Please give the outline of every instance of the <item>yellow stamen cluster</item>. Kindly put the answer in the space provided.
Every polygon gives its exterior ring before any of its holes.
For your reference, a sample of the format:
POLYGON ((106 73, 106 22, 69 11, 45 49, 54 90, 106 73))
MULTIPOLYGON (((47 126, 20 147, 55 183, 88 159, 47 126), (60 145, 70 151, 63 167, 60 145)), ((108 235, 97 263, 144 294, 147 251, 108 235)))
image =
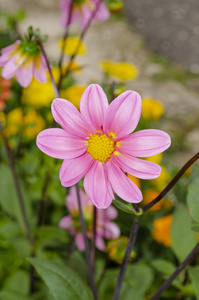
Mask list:
POLYGON ((114 141, 105 134, 92 134, 89 140, 88 141, 88 145, 87 152, 92 156, 94 160, 98 160, 101 162, 105 162, 111 155, 115 149, 114 146, 114 141))

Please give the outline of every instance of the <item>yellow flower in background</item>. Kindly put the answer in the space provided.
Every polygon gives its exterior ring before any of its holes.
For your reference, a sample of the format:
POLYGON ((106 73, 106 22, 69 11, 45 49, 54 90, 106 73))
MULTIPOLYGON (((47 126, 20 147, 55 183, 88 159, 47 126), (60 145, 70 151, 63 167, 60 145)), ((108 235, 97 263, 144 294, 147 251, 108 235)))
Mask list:
POLYGON ((142 112, 141 114, 144 119, 149 120, 155 121, 159 119, 163 114, 164 112, 164 108, 163 104, 159 101, 155 100, 151 98, 144 98, 142 101, 142 112))
POLYGON ((6 122, 6 116, 4 112, 0 111, 0 118, 1 122, 3 125, 4 126, 6 122))
POLYGON ((22 132, 24 137, 31 139, 36 137, 39 132, 44 129, 45 125, 43 118, 34 111, 30 111, 25 115, 23 117, 23 113, 21 109, 22 108, 16 108, 9 112, 6 119, 5 133, 7 137, 18 134, 20 132, 22 132))
MULTIPOLYGON (((25 104, 31 105, 38 108, 44 106, 49 107, 55 97, 49 73, 47 73, 47 82, 45 83, 41 83, 34 79, 33 79, 31 83, 28 87, 23 89, 22 102, 25 104)), ((57 84, 60 76, 60 72, 58 67, 53 67, 52 70, 53 77, 55 81, 56 85, 57 84)), ((73 62, 70 68, 70 71, 77 71, 77 72, 81 70, 80 66, 77 63, 73 62)), ((67 66, 63 67, 67 69, 67 66)))
POLYGON ((116 77, 123 81, 131 80, 136 78, 138 74, 138 70, 137 69, 134 65, 124 62, 117 63, 110 61, 103 61, 100 63, 100 67, 104 70, 107 75, 116 77))
POLYGON ((171 180, 171 176, 170 174, 165 167, 161 165, 162 170, 160 176, 157 178, 151 180, 151 183, 156 186, 157 189, 160 190, 161 190, 166 187, 166 186, 169 182, 171 180))
MULTIPOLYGON (((77 47, 80 42, 80 41, 79 37, 68 37, 65 44, 64 53, 65 53, 71 56, 75 54, 76 50, 77 47)), ((82 55, 86 54, 86 47, 84 43, 81 43, 77 53, 77 55, 82 55)), ((61 48, 62 50, 63 44, 63 40, 62 38, 59 42, 59 48, 61 48)))
POLYGON ((135 177, 132 175, 127 173, 128 178, 136 184, 139 188, 140 189, 141 188, 141 184, 139 178, 135 177))
POLYGON ((24 117, 23 122, 25 129, 24 127, 23 134, 24 136, 31 139, 32 138, 36 137, 39 132, 45 128, 45 123, 42 117, 39 115, 34 111, 33 111, 28 112, 24 117))
POLYGON ((68 100, 69 101, 79 109, 79 106, 81 97, 87 86, 81 85, 75 85, 77 86, 72 86, 65 90, 62 90, 60 93, 60 97, 68 100))
MULTIPOLYGON (((149 203, 156 198, 159 194, 159 192, 155 190, 150 189, 148 190, 144 193, 144 195, 143 199, 144 205, 145 205, 149 203)), ((172 202, 169 200, 163 198, 162 200, 161 200, 156 204, 149 209, 153 211, 159 210, 163 208, 168 208, 172 206, 172 202)))
MULTIPOLYGON (((127 244, 128 244, 129 238, 124 236, 120 236, 119 238, 115 239, 109 241, 107 245, 107 249, 106 250, 110 259, 115 261, 121 264, 124 256, 127 244)), ((132 261, 136 256, 136 254, 134 250, 132 250, 130 256, 129 261, 132 261)))
POLYGON ((173 217, 172 215, 168 215, 162 218, 158 219, 156 219, 153 223, 154 229, 152 232, 152 234, 155 240, 159 243, 163 243, 165 246, 170 247, 171 245, 171 238, 170 233, 171 229, 171 225, 173 217))
POLYGON ((163 154, 162 153, 146 158, 147 161, 149 161, 153 162, 157 164, 161 164, 160 163, 162 160, 163 154))
MULTIPOLYGON (((55 98, 53 89, 52 84, 50 80, 50 76, 48 72, 47 74, 47 82, 45 83, 39 83, 37 80, 33 79, 31 83, 28 87, 23 90, 22 101, 23 103, 31 105, 35 107, 48 106, 49 106, 54 98, 55 98)), ((52 70, 53 77, 55 81, 55 83, 57 83, 59 79, 59 68, 57 67, 53 67, 52 70)))

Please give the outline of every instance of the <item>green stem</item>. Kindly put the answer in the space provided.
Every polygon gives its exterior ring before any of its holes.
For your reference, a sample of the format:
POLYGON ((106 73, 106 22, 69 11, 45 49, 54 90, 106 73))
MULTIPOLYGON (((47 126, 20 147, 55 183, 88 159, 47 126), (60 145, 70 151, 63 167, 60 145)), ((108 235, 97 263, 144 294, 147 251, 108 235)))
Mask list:
POLYGON ((136 216, 132 227, 130 235, 128 244, 126 248, 125 254, 122 262, 118 278, 114 293, 113 298, 112 300, 116 300, 119 298, 119 294, 121 289, 125 274, 127 266, 129 261, 130 255, 135 243, 139 227, 140 223, 141 216, 136 216))
POLYGON ((23 197, 19 181, 17 175, 13 158, 11 152, 8 142, 8 141, 4 133, 3 126, 1 120, 0 121, 0 131, 3 138, 9 163, 13 179, 16 191, 19 204, 19 205, 23 219, 25 228, 25 233, 27 238, 30 242, 32 244, 30 232, 30 226, 26 211, 23 197))
POLYGON ((159 299, 160 295, 169 287, 171 283, 179 274, 196 256, 199 252, 199 243, 198 243, 186 258, 178 267, 175 271, 164 283, 158 290, 150 299, 150 300, 154 300, 159 299))
POLYGON ((191 158, 181 169, 176 175, 170 182, 162 192, 152 201, 146 205, 142 207, 143 212, 147 211, 149 209, 161 200, 173 187, 186 171, 187 169, 199 159, 199 152, 191 158))
POLYGON ((91 289, 93 294, 94 300, 96 300, 98 299, 97 295, 97 291, 94 279, 94 274, 93 269, 91 263, 91 259, 89 247, 87 235, 85 222, 84 219, 81 205, 81 201, 80 196, 78 183, 74 186, 76 187, 76 191, 78 202, 79 215, 80 219, 81 227, 84 240, 86 252, 86 257, 88 266, 89 274, 91 289))

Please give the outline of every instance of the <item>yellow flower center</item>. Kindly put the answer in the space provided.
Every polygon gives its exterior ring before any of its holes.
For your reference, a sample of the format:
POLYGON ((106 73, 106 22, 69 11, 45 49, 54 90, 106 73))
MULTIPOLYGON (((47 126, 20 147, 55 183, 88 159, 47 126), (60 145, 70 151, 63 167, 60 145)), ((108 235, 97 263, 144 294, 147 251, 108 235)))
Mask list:
POLYGON ((105 134, 92 134, 89 140, 88 141, 88 145, 87 152, 92 156, 94 160, 98 160, 101 162, 105 162, 111 155, 115 149, 114 146, 114 141, 105 134))

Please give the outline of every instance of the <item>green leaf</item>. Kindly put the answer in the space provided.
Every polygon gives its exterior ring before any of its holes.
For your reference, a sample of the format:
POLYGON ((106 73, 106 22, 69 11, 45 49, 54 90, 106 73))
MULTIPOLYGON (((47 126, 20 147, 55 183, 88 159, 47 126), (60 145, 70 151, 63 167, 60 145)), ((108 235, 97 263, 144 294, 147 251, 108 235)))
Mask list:
POLYGON ((78 270, 78 274, 84 281, 88 282, 89 279, 88 268, 87 264, 85 260, 82 256, 80 252, 74 251, 67 262, 67 266, 73 270, 78 270))
POLYGON ((188 270, 193 286, 196 294, 196 299, 199 300, 199 283, 198 285, 199 281, 199 266, 195 266, 193 267, 189 267, 188 270))
POLYGON ((139 215, 143 213, 137 213, 133 208, 131 204, 125 203, 121 200, 115 199, 113 202, 113 203, 116 207, 122 211, 123 211, 129 214, 134 214, 139 215))
MULTIPOLYGON (((162 259, 156 259, 151 262, 152 266, 163 275, 164 279, 168 279, 173 273, 176 269, 176 266, 174 265, 169 261, 162 259)), ((182 287, 182 286, 178 277, 173 281, 172 281, 171 285, 175 286, 176 288, 181 289, 182 287)))
POLYGON ((23 300, 30 300, 30 298, 20 294, 14 291, 6 290, 4 290, 0 292, 0 300, 14 300, 18 299, 23 300))
MULTIPOLYGON (((0 184, 0 192, 1 190, 0 197, 0 207, 1 205, 3 211, 5 211, 8 215, 12 216, 17 219, 21 228, 24 229, 24 223, 22 215, 19 204, 18 195, 17 197, 15 186, 13 180, 12 174, 9 167, 1 163, 0 168, 0 179, 1 177, 0 184)), ((24 195, 24 191, 22 188, 22 190, 24 197, 24 202, 26 210, 27 213, 28 211, 28 216, 29 218, 30 211, 28 205, 28 201, 27 196, 24 195)))
POLYGON ((31 258, 27 260, 34 266, 36 270, 42 278, 49 289, 53 296, 57 300, 69 300, 73 299, 86 300, 91 300, 92 298, 91 292, 88 287, 74 271, 67 267, 59 263, 52 261, 34 258, 31 258))
POLYGON ((198 177, 190 183, 188 187, 187 204, 188 206, 189 212, 193 219, 198 223, 199 223, 199 177, 198 177))
POLYGON ((27 295, 29 291, 30 281, 30 277, 28 273, 22 270, 18 270, 12 274, 10 275, 12 276, 8 277, 3 286, 4 289, 7 290, 11 290, 16 292, 25 296, 27 295), (21 284, 22 283, 24 284, 21 284))
MULTIPOLYGON (((129 265, 127 268, 125 276, 123 285, 122 286, 121 294, 119 300, 127 299, 140 300, 145 293, 146 293, 148 289, 151 285, 153 280, 153 272, 151 268, 147 266, 143 265, 136 264, 134 265, 129 265), (130 295, 131 293, 131 297, 130 299, 130 295)), ((117 280, 119 272, 119 269, 115 269, 111 270, 110 269, 106 271, 105 275, 100 287, 99 294, 99 299, 101 300, 108 299, 112 299, 113 294, 117 280)))
POLYGON ((132 288, 136 289, 143 296, 151 285, 153 280, 153 272, 151 268, 147 266, 143 265, 137 265, 133 264, 128 266, 126 271, 125 278, 125 282, 129 284, 132 288))
POLYGON ((183 261, 192 250, 195 246, 197 241, 195 232, 192 231, 191 228, 192 227, 191 218, 186 207, 182 204, 180 204, 177 208, 174 214, 172 223, 171 228, 171 232, 172 248, 175 254, 181 262, 182 261, 183 261))

